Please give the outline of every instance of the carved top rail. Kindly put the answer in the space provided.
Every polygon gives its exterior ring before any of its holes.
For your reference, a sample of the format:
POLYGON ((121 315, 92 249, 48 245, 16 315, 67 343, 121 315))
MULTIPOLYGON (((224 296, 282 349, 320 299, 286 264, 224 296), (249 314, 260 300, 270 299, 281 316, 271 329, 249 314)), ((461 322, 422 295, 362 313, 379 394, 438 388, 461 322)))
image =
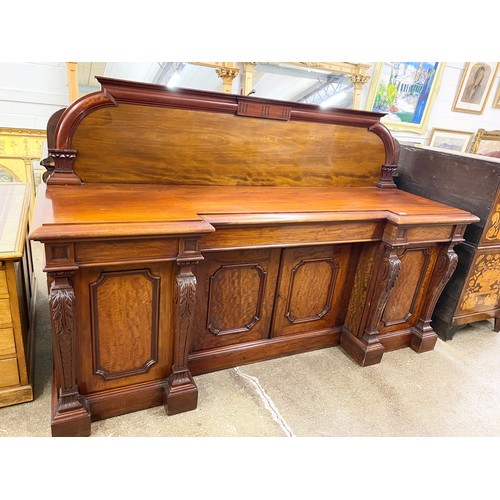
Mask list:
POLYGON ((70 105, 59 118, 49 153, 55 167, 47 181, 48 185, 95 183, 126 183, 203 185, 308 186, 331 186, 354 187, 364 186, 395 187, 392 177, 398 161, 399 145, 380 120, 383 114, 349 109, 323 109, 313 105, 186 89, 170 90, 160 85, 124 81, 99 77, 101 91, 84 96, 70 105))

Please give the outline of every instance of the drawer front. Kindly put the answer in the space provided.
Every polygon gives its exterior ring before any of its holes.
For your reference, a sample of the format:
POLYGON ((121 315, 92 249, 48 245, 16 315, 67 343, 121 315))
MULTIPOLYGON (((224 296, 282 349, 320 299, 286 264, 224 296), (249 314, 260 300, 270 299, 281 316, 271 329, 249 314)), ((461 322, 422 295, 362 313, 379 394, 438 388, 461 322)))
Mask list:
POLYGON ((14 336, 14 330, 11 328, 2 328, 0 331, 0 357, 3 357, 16 354, 16 350, 14 336))
POLYGON ((0 387, 6 387, 20 385, 18 368, 17 362, 17 358, 10 358, 8 359, 0 360, 0 387))
POLYGON ((12 325, 12 318, 11 313, 10 302, 8 298, 3 298, 5 299, 0 299, 0 328, 13 326, 12 325))
POLYGON ((473 264, 465 281, 463 291, 458 303, 457 311, 457 315, 468 313, 488 311, 496 309, 500 307, 500 246, 492 249, 486 249, 478 250, 474 258, 473 264))
POLYGON ((4 298, 9 295, 8 294, 8 290, 6 273, 5 269, 0 269, 0 298, 4 298))

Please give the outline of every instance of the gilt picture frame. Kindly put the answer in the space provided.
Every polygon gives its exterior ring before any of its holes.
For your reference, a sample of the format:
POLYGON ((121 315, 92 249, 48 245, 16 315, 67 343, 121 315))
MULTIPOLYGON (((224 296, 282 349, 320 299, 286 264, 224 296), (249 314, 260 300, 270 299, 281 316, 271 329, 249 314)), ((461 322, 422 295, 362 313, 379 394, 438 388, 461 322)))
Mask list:
POLYGON ((408 131, 423 135, 427 130, 430 112, 440 87, 445 64, 438 62, 385 62, 375 64, 371 80, 371 84, 365 107, 366 110, 387 113, 380 121, 389 129, 395 131, 408 131))
POLYGON ((473 144, 471 149, 471 153, 498 158, 500 158, 500 130, 487 131, 484 129, 479 129, 477 133, 473 144))
POLYGON ((476 114, 483 114, 498 68, 499 63, 495 62, 468 62, 465 66, 452 107, 453 111, 476 114))
POLYGON ((493 107, 496 108, 500 108, 500 83, 499 81, 497 91, 493 101, 493 107))
POLYGON ((437 128, 433 128, 429 138, 429 146, 441 149, 462 152, 467 152, 471 143, 474 133, 475 132, 462 131, 437 128))

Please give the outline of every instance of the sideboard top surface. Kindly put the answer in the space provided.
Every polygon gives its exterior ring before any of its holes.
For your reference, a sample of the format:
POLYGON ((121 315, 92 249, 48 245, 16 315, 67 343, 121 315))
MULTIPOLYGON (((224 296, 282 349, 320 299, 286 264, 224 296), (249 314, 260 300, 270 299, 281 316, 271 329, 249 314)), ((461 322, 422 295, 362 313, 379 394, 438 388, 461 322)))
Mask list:
POLYGON ((183 186, 115 184, 88 184, 77 186, 54 186, 45 192, 47 186, 41 185, 39 193, 39 209, 33 223, 31 239, 42 240, 68 237, 81 238, 89 237, 92 231, 97 231, 100 237, 194 233, 206 233, 214 231, 213 224, 256 224, 322 221, 371 220, 391 220, 397 224, 442 223, 472 223, 478 219, 469 213, 398 190, 385 190, 378 188, 226 186, 213 186, 209 189, 203 186, 183 186))

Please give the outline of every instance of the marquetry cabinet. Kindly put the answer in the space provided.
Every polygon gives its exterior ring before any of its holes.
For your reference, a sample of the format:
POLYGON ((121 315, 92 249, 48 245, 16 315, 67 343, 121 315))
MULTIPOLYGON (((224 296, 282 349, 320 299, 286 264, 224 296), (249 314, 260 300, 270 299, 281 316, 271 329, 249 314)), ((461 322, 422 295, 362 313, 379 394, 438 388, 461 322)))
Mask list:
POLYGON ((494 331, 500 331, 500 160, 483 156, 443 151, 425 147, 401 146, 400 163, 395 183, 403 190, 470 211, 479 217, 479 221, 468 226, 464 234, 465 241, 454 248, 459 258, 457 268, 439 299, 434 312, 432 324, 435 331, 444 339, 451 339, 457 330, 472 322, 494 317, 494 331))
POLYGON ((31 401, 33 397, 34 310, 34 304, 36 293, 30 243, 27 239, 29 202, 31 197, 31 186, 23 183, 0 183, 0 407, 31 401))

